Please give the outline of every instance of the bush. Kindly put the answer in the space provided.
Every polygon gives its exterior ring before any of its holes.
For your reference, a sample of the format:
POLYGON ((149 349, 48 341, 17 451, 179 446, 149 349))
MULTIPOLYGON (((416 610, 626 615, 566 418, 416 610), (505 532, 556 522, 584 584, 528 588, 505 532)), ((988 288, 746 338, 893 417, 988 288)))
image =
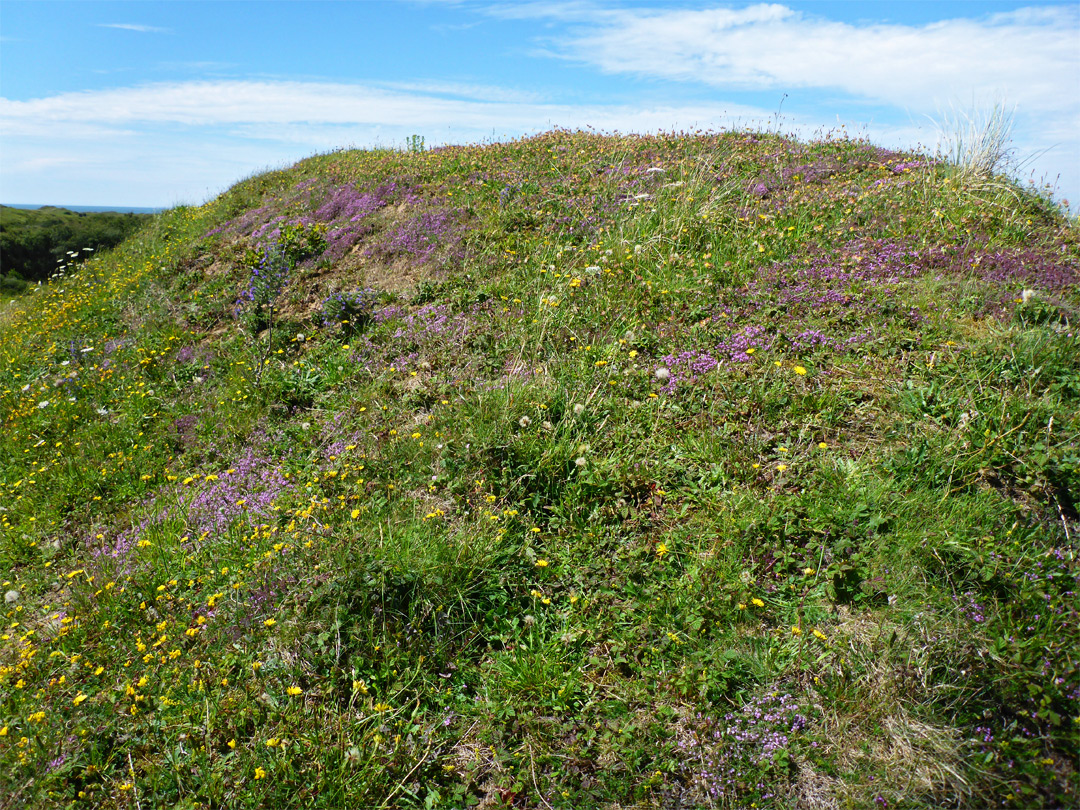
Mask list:
POLYGON ((20 294, 25 291, 28 285, 26 281, 14 275, 0 276, 0 293, 16 295, 20 294))

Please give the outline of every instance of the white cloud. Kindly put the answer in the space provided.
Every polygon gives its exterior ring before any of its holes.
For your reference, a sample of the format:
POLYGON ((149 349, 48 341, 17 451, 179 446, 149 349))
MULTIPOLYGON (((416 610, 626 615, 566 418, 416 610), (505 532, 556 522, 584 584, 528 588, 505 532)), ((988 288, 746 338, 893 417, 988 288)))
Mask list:
POLYGON ((107 24, 98 24, 98 27, 132 31, 142 33, 168 33, 168 29, 148 25, 129 23, 109 23, 107 24))
POLYGON ((1077 15, 1071 8, 1040 9, 995 16, 987 20, 955 19, 919 26, 892 24, 850 24, 804 15, 780 4, 760 4, 741 9, 665 10, 626 10, 608 14, 594 26, 563 39, 560 54, 612 73, 632 73, 745 90, 811 88, 829 88, 915 110, 926 110, 957 96, 999 93, 1032 110, 1054 110, 1077 102, 1075 89, 1080 70, 1077 15))

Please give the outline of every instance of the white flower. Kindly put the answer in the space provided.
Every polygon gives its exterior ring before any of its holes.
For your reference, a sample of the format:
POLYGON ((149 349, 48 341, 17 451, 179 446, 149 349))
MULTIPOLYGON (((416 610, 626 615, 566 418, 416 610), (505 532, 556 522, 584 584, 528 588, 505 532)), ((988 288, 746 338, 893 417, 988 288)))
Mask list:
POLYGON ((527 416, 522 416, 518 423, 521 428, 528 428, 531 423, 531 419, 527 416))
POLYGON ((10 590, 5 593, 4 598, 4 602, 9 605, 18 601, 20 597, 19 591, 15 590, 10 590))
POLYGON ((575 465, 580 468, 584 467, 587 463, 587 459, 583 456, 579 456, 575 461, 575 465))
POLYGON ((1024 289, 1021 294, 1022 303, 1026 304, 1036 295, 1036 291, 1032 289, 1024 289))
POLYGON ((573 406, 573 413, 575 416, 579 416, 585 411, 585 405, 578 403, 573 406))
POLYGON ((664 382, 670 379, 670 371, 665 367, 658 367, 655 372, 655 376, 659 381, 664 382))
POLYGON ((37 405, 38 409, 42 409, 46 407, 50 404, 48 400, 41 400, 37 405))

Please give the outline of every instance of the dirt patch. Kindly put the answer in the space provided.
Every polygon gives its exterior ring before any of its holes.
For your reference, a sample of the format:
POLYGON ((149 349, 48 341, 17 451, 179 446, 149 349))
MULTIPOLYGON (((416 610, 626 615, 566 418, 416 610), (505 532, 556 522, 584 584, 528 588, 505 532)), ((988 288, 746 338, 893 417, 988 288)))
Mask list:
POLYGON ((408 294, 414 292, 421 282, 428 281, 435 282, 444 280, 448 276, 448 272, 430 264, 415 264, 404 258, 398 258, 388 263, 371 261, 360 264, 364 285, 379 289, 401 294, 408 294))

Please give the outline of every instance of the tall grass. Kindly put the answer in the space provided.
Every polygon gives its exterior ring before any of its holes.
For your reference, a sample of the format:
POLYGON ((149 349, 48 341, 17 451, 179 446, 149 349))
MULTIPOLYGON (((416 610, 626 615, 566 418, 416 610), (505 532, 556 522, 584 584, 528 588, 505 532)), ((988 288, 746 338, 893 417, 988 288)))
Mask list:
POLYGON ((1012 144, 1013 113, 1003 103, 997 102, 988 110, 972 112, 961 112, 954 110, 941 116, 939 127, 938 153, 950 164, 956 167, 962 181, 975 184, 988 182, 998 175, 1005 175, 1013 168, 1015 160, 1015 150, 1012 144))

